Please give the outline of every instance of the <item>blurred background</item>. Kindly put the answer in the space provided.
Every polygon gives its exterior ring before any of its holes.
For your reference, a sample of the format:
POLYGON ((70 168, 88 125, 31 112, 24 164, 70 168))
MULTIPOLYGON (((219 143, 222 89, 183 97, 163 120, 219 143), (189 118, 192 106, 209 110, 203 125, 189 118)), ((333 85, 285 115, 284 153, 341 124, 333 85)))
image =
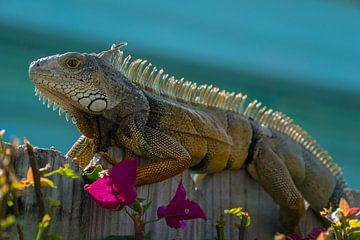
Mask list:
POLYGON ((29 63, 38 58, 67 51, 98 52, 109 48, 112 43, 128 42, 125 52, 150 61, 155 65, 178 77, 201 83, 211 83, 227 90, 247 93, 251 99, 257 98, 269 107, 286 113, 311 134, 330 153, 343 169, 345 178, 353 188, 360 188, 360 52, 360 7, 349 1, 297 1, 287 0, 259 1, 175 1, 126 1, 104 0, 50 1, 40 0, 30 3, 20 0, 0 1, 0 129, 7 129, 6 138, 26 136, 32 144, 42 147, 53 146, 64 153, 80 135, 74 125, 40 103, 34 95, 34 89, 27 75, 29 63))

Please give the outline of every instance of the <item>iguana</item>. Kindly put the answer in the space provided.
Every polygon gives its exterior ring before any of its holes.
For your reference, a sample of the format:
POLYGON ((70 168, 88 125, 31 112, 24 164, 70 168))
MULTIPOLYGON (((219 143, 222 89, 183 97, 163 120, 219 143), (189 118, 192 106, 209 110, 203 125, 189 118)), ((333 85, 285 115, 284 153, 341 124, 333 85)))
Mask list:
POLYGON ((346 197, 346 183, 341 177, 341 170, 333 161, 330 155, 305 131, 284 114, 265 107, 256 99, 246 105, 247 94, 227 92, 211 85, 201 85, 172 77, 141 59, 131 60, 131 55, 125 56, 121 49, 127 43, 121 43, 97 54, 70 52, 42 58, 31 63, 29 70, 30 78, 36 87, 35 91, 39 98, 56 108, 60 106, 59 113, 65 111, 67 119, 72 118, 82 135, 69 151, 67 155, 84 168, 96 154, 102 154, 109 162, 113 161, 106 152, 109 146, 122 147, 125 151, 125 158, 141 157, 151 160, 137 169, 137 186, 158 182, 172 177, 188 169, 201 173, 215 173, 226 169, 235 170, 244 167, 254 179, 258 182, 280 207, 280 221, 285 229, 292 231, 305 211, 304 198, 316 212, 331 204, 337 204, 340 197, 346 197))

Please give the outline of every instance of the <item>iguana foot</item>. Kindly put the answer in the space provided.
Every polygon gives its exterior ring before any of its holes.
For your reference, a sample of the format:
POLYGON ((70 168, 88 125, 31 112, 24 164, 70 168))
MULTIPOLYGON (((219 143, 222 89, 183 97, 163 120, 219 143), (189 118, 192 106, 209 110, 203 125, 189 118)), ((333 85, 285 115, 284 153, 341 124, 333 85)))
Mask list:
POLYGON ((292 209, 281 206, 280 205, 279 214, 280 222, 282 225, 285 231, 285 233, 293 233, 295 228, 298 224, 305 211, 304 200, 300 198, 299 198, 298 202, 292 204, 292 209))
POLYGON ((103 169, 111 169, 113 165, 114 164, 109 163, 109 162, 102 154, 98 153, 96 153, 86 166, 81 170, 84 172, 89 172, 93 171, 93 170, 96 166, 101 165, 103 169))
POLYGON ((75 165, 79 166, 80 169, 84 169, 90 162, 97 150, 97 147, 94 140, 86 138, 83 134, 74 144, 71 148, 66 154, 66 157, 70 158, 73 162, 75 165))

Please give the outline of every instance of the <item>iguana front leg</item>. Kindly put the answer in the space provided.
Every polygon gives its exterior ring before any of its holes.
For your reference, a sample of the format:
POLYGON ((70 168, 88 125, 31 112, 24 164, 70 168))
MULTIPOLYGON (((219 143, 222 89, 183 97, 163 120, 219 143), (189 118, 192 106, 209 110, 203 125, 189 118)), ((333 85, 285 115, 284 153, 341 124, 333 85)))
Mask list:
POLYGON ((257 144, 254 153, 254 157, 251 163, 246 167, 251 176, 256 179, 265 190, 272 197, 274 201, 280 205, 279 213, 280 221, 286 231, 292 232, 305 212, 304 199, 299 191, 296 187, 286 166, 282 160, 271 148, 270 144, 263 140, 260 140, 257 144))
POLYGON ((144 158, 152 162, 138 166, 136 184, 137 186, 159 182, 172 177, 186 170, 191 165, 191 158, 188 152, 178 141, 166 134, 158 130, 151 128, 146 125, 146 121, 143 115, 139 114, 123 122, 116 134, 117 137, 115 143, 120 146, 124 146, 129 151, 135 154, 136 156, 144 158))
POLYGON ((178 142, 169 136, 157 130, 147 127, 144 128, 143 140, 140 146, 140 150, 142 154, 154 161, 150 162, 152 163, 145 164, 139 167, 137 173, 137 178, 136 183, 138 186, 146 184, 150 184, 164 180, 174 176, 184 171, 190 166, 191 160, 190 156, 186 149, 178 142))
MULTIPOLYGON (((191 159, 189 154, 185 148, 178 142, 171 137, 157 130, 147 127, 140 121, 129 122, 127 129, 127 136, 122 134, 122 143, 121 145, 126 147, 136 154, 140 154, 151 160, 153 162, 142 165, 138 168, 137 175, 137 186, 158 182, 167 179, 176 175, 187 169, 191 163, 191 159)), ((87 166, 96 153, 100 154, 111 164, 117 163, 105 152, 100 152, 98 145, 95 140, 81 136, 78 140, 68 152, 67 157, 71 158, 74 162, 78 163, 81 169, 87 166)))

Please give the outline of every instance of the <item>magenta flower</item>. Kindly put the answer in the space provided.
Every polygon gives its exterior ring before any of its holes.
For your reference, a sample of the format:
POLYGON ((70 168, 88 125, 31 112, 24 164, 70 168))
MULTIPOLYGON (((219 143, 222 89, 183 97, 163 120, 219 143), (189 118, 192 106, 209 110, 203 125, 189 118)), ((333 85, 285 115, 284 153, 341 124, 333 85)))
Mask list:
POLYGON ((123 160, 110 169, 109 173, 104 175, 100 178, 91 184, 85 185, 84 189, 88 191, 92 198, 102 207, 108 209, 117 209, 126 205, 129 205, 136 199, 137 195, 136 186, 135 188, 137 166, 136 161, 132 160, 123 160))
POLYGON ((175 195, 167 206, 160 206, 157 210, 157 215, 159 219, 164 217, 168 226, 176 229, 181 228, 185 229, 186 225, 185 220, 189 220, 199 218, 206 220, 205 214, 198 204, 192 200, 186 199, 186 192, 184 187, 181 181, 180 181, 175 195))

